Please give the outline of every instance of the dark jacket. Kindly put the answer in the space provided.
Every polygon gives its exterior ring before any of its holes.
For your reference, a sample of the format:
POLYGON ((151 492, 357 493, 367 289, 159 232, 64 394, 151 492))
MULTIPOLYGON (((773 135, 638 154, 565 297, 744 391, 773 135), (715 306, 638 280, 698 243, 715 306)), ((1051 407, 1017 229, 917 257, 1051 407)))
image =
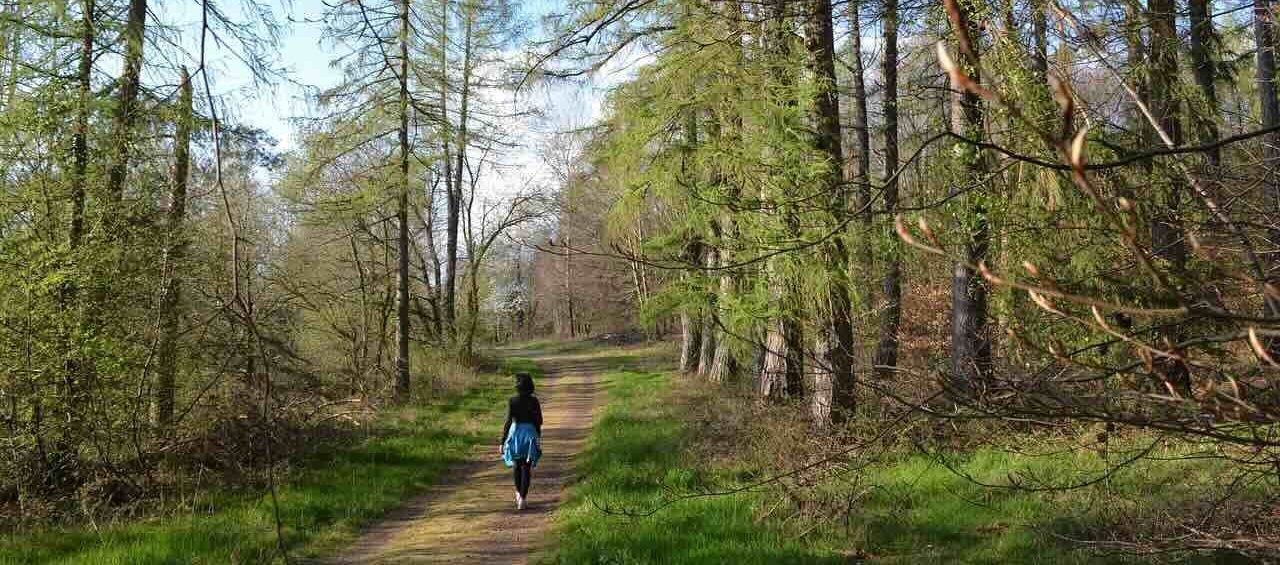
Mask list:
POLYGON ((543 421, 540 403, 536 396, 521 394, 512 397, 509 401, 509 407, 506 421, 503 427, 502 436, 499 443, 505 442, 510 429, 513 423, 532 423, 540 436, 543 421))

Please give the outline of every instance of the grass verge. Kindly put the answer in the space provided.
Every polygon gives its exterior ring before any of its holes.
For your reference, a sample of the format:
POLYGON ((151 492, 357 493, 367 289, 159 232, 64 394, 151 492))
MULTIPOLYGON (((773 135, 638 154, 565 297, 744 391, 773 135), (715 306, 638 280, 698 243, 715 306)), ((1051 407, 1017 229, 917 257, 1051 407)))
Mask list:
MULTIPOLYGON (((1213 497, 1214 465, 1203 461, 1146 460, 1092 487, 1046 492, 984 487, 951 471, 948 466, 983 484, 1003 484, 1032 477, 1050 484, 1068 484, 1105 471, 1107 463, 1095 452, 1064 450, 1034 457, 993 449, 946 455, 946 466, 936 458, 900 448, 863 467, 858 462, 740 495, 693 497, 664 507, 671 498, 741 487, 806 461, 792 458, 785 431, 769 439, 771 421, 736 428, 724 414, 748 411, 749 401, 688 382, 679 382, 670 374, 621 371, 603 377, 609 400, 594 428, 578 474, 584 479, 572 488, 556 517, 554 549, 542 559, 547 563, 643 564, 916 563, 1147 563, 1135 555, 1100 554, 1069 540, 1148 535, 1182 508, 1213 497)), ((1155 556, 1183 563, 1245 563, 1240 557, 1222 554, 1155 556)))
POLYGON ((671 376, 665 373, 644 373, 621 371, 603 376, 609 403, 594 426, 578 475, 584 479, 573 488, 556 517, 556 551, 545 558, 546 562, 567 564, 690 563, 780 564, 791 563, 846 563, 838 553, 818 550, 803 540, 790 539, 783 530, 758 523, 756 505, 761 500, 754 496, 704 498, 670 506, 647 518, 607 515, 601 508, 616 512, 643 512, 661 503, 671 491, 698 488, 707 477, 686 451, 692 438, 667 402, 671 376))
MULTIPOLYGON (((362 527, 400 505, 405 497, 429 487, 451 466, 464 460, 476 444, 491 440, 503 416, 503 401, 509 392, 508 374, 517 370, 536 371, 536 364, 524 359, 507 360, 498 375, 486 374, 468 391, 437 402, 387 411, 374 422, 362 441, 308 462, 287 474, 277 492, 286 539, 294 555, 307 557, 327 553, 352 541, 362 527)), ((266 563, 272 558, 276 544, 273 509, 268 496, 214 492, 201 495, 186 508, 172 510, 165 515, 142 521, 102 526, 97 529, 60 529, 0 537, 0 564, 112 565, 266 563)))

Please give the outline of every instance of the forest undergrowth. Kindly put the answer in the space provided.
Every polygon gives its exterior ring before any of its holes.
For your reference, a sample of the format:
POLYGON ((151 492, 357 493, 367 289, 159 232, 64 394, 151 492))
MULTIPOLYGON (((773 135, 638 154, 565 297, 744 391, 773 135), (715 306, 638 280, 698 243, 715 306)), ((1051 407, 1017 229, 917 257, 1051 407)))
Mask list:
POLYGON ((559 549, 548 562, 655 563, 847 563, 851 559, 882 563, 1251 563, 1247 554, 1223 547, 1175 552, 1147 551, 1154 540, 1247 530, 1254 539, 1274 539, 1280 523, 1255 520, 1260 505, 1268 504, 1266 487, 1223 484, 1221 459, 1206 456, 1194 445, 1141 432, 1086 425, 1047 431, 1002 423, 945 421, 913 414, 861 413, 840 430, 819 434, 794 406, 760 404, 745 387, 713 385, 677 373, 620 372, 606 376, 609 403, 596 427, 581 473, 585 478, 558 517, 559 549))
MULTIPOLYGON (((275 440, 292 448, 279 451, 274 470, 285 546, 298 555, 319 555, 350 542, 364 525, 404 503, 405 498, 432 485, 448 468, 464 460, 475 445, 489 439, 500 423, 501 400, 507 392, 507 376, 514 371, 538 371, 535 363, 514 357, 500 362, 484 361, 478 371, 457 364, 433 380, 420 380, 412 403, 402 406, 381 406, 344 418, 329 418, 328 425, 297 429, 288 437, 275 440)), ((216 474, 195 456, 176 458, 165 466, 167 486, 154 496, 119 505, 81 495, 88 512, 65 511, 57 521, 27 522, 0 540, 0 563, 114 564, 217 563, 268 563, 278 559, 274 508, 264 480, 266 467, 246 467, 236 475, 216 474)), ((442 360, 433 366, 442 369, 451 364, 442 360)), ((284 429, 279 421, 272 431, 278 434, 284 429)), ((235 444, 234 438, 222 438, 223 443, 235 444)))

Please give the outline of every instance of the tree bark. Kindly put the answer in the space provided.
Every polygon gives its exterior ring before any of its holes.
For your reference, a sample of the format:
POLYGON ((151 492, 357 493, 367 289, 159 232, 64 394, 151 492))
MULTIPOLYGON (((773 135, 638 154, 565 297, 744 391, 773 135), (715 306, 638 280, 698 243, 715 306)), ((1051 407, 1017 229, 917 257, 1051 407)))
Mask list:
MULTIPOLYGON (((771 303, 777 310, 774 318, 766 322, 758 386, 759 395, 767 401, 783 401, 794 392, 802 390, 803 341, 796 338, 801 334, 794 311, 795 293, 790 282, 784 279, 780 269, 782 257, 778 256, 768 261, 764 272, 771 303)), ((764 26, 766 49, 771 57, 769 68, 774 81, 784 84, 790 81, 787 66, 792 49, 787 20, 787 0, 770 0, 767 5, 767 14, 764 26)), ((785 204, 781 211, 787 231, 794 233, 800 228, 795 211, 785 204)), ((764 188, 760 199, 767 202, 775 197, 764 188)), ((788 195, 783 194, 780 199, 784 200, 788 195)))
POLYGON ((177 346, 179 332, 181 287, 179 264, 185 256, 186 240, 184 229, 190 158, 190 138, 194 120, 192 87, 188 70, 183 66, 180 76, 179 115, 175 129, 174 150, 174 165, 171 182, 172 190, 166 217, 167 244, 164 253, 164 288, 162 292, 160 308, 160 332, 157 359, 157 388, 153 414, 153 423, 161 428, 168 428, 173 422, 176 392, 177 346))
MULTIPOLYGON (((1209 0, 1189 0, 1190 48, 1194 76, 1208 111, 1207 113, 1197 113, 1196 117, 1199 143, 1208 144, 1217 141, 1219 136, 1218 121, 1218 103, 1215 84, 1215 66, 1210 49, 1214 31, 1209 0)), ((1212 147, 1205 154, 1205 164, 1210 174, 1219 168, 1221 160, 1219 147, 1212 147)))
POLYGON ((563 238, 562 241, 564 253, 565 264, 563 281, 566 303, 567 333, 568 337, 572 338, 576 337, 577 323, 575 316, 575 304, 573 288, 572 269, 572 259, 573 251, 569 243, 568 238, 563 238))
POLYGON ((81 45, 77 78, 78 96, 78 104, 73 141, 73 172, 71 202, 72 207, 69 240, 70 249, 74 251, 80 247, 83 238, 85 201, 87 191, 88 147, 88 136, 92 97, 92 75, 93 51, 95 39, 95 25, 93 20, 95 9, 95 0, 82 0, 81 45))
POLYGON ((1048 25, 1047 10, 1048 0, 1033 0, 1032 27, 1032 51, 1033 69, 1036 74, 1039 84, 1047 83, 1048 61, 1048 52, 1047 29, 1048 25))
MULTIPOLYGON (((472 208, 475 178, 471 178, 470 199, 463 190, 463 174, 467 164, 468 129, 470 90, 473 67, 473 32, 476 15, 474 4, 468 0, 465 4, 465 21, 463 35, 463 71, 461 79, 461 90, 457 144, 455 150, 455 158, 454 173, 456 177, 454 185, 457 192, 456 199, 460 207, 462 202, 467 201, 468 254, 472 254, 472 208)), ((470 318, 462 346, 462 352, 465 359, 471 359, 478 312, 478 273, 480 257, 468 257, 467 273, 469 278, 468 301, 468 314, 470 318)))
MULTIPOLYGON (((88 141, 89 123, 92 112, 92 64, 96 30, 94 21, 95 9, 93 0, 82 0, 81 40, 77 78, 78 100, 72 142, 71 214, 68 238, 68 246, 74 262, 80 259, 74 255, 81 248, 84 232, 84 216, 86 196, 88 189, 88 141)), ((67 356, 63 363, 63 394, 68 400, 75 395, 85 360, 79 357, 78 348, 68 327, 62 334, 67 356)), ((78 281, 73 279, 66 282, 60 290, 60 308, 67 323, 74 324, 78 315, 75 305, 79 291, 78 281)), ((16 80, 17 60, 19 46, 13 45, 10 81, 16 80)), ((5 35, 15 42, 19 37, 18 26, 13 26, 12 35, 5 35)), ((36 399, 32 414, 40 414, 43 408, 36 399)), ((11 8, 13 17, 20 15, 19 7, 16 2, 11 8)), ((12 100, 12 88, 8 88, 7 100, 12 100)), ((0 53, 10 54, 6 46, 0 53)))
MULTIPOLYGON (((722 332, 720 339, 716 342, 716 349, 713 357, 712 364, 707 376, 709 381, 716 383, 724 383, 737 369, 737 364, 730 347, 730 336, 722 332)), ((736 292, 737 286, 733 276, 725 270, 721 270, 718 283, 718 294, 721 301, 736 292)), ((721 248, 718 255, 719 265, 723 267, 729 264, 731 259, 726 249, 721 248)), ((726 231, 732 228, 726 225, 726 231)), ((718 323, 723 324, 723 319, 718 323)))
MULTIPOLYGON (((853 123, 856 155, 849 161, 855 165, 852 177, 857 191, 857 206, 865 232, 870 234, 873 215, 871 207, 870 164, 871 150, 868 111, 868 100, 865 81, 865 71, 862 54, 860 13, 863 0, 850 1, 848 16, 851 31, 850 46, 850 55, 852 71, 853 107, 853 123)), ((864 243, 863 260, 867 268, 871 266, 871 243, 869 239, 864 243)), ((886 87, 885 96, 896 96, 896 90, 890 91, 886 87)), ((896 88, 896 64, 893 70, 896 88)), ((896 56, 896 40, 893 50, 896 56)), ((896 139, 894 152, 896 156, 896 139)))
MULTIPOLYGON (((1150 58, 1149 107, 1158 124, 1176 146, 1182 143, 1181 126, 1179 118, 1180 105, 1176 95, 1177 63, 1179 40, 1177 33, 1175 4, 1173 0, 1148 0, 1148 15, 1151 32, 1150 58)), ((1186 260, 1186 251, 1178 216, 1181 196, 1180 181, 1172 178, 1168 171, 1157 168, 1152 171, 1151 184, 1156 201, 1153 220, 1151 224, 1151 238, 1155 255, 1169 262, 1175 271, 1182 271, 1186 260)))
POLYGON ((410 20, 410 0, 403 0, 400 7, 400 20, 399 41, 400 45, 399 78, 399 158, 397 209, 398 232, 397 237, 397 351, 395 389, 395 400, 401 403, 408 402, 410 394, 410 356, 409 345, 410 329, 409 306, 410 299, 409 286, 409 236, 408 215, 409 169, 410 153, 409 138, 408 47, 410 20))
POLYGON ((147 0, 130 0, 124 34, 125 49, 123 70, 119 84, 120 88, 113 126, 113 156, 108 170, 107 187, 107 196, 117 203, 122 199, 124 182, 127 174, 133 130, 137 115, 137 100, 140 87, 140 76, 143 64, 143 56, 145 36, 145 23, 147 12, 147 0))
MULTIPOLYGON (((726 322, 719 314, 727 309, 724 304, 739 293, 740 285, 727 267, 733 262, 729 245, 737 236, 736 220, 731 209, 725 208, 720 211, 719 220, 714 224, 717 238, 717 264, 720 268, 713 320, 720 334, 707 377, 711 383, 724 383, 739 369, 731 347, 733 337, 727 329, 726 322)), ((730 104, 720 103, 713 107, 710 117, 709 136, 717 143, 723 142, 726 136, 731 144, 739 143, 742 127, 742 119, 733 103, 740 99, 741 91, 734 82, 730 89, 730 104)), ((733 29, 741 29, 741 4, 735 0, 721 2, 720 7, 726 20, 733 29)), ((727 201, 736 201, 740 196, 740 190, 735 184, 724 182, 723 170, 716 164, 714 183, 720 187, 727 201)), ((730 64, 736 67, 744 64, 744 52, 740 39, 732 44, 730 64)))
MULTIPOLYGON (((20 51, 22 44, 22 26, 16 25, 10 25, 5 29, 0 31, 0 56, 5 57, 6 68, 3 72, 3 83, 0 83, 0 109, 7 109, 12 105, 18 80, 18 72, 21 62, 20 51)), ((6 5, 3 16, 9 18, 13 21, 21 21, 23 15, 21 9, 23 4, 19 2, 11 2, 6 5)))
MULTIPOLYGON (((718 340, 717 335, 716 318, 717 298, 715 292, 709 288, 705 290, 707 298, 701 322, 701 342, 699 348, 699 358, 697 368, 697 374, 705 376, 710 373, 714 360, 718 340)), ((704 245, 703 255, 707 269, 705 274, 709 279, 712 275, 712 271, 718 263, 718 251, 716 246, 718 242, 718 230, 712 221, 712 244, 704 245)))
POLYGON ((769 322, 763 352, 763 358, 760 364, 759 395, 766 400, 777 401, 785 400, 789 395, 791 375, 795 363, 789 363, 790 352, 787 336, 794 324, 789 324, 784 316, 779 316, 769 322))
MULTIPOLYGON (((1256 47, 1256 77, 1263 129, 1280 126, 1280 102, 1277 98, 1276 84, 1275 35, 1272 3, 1268 0, 1255 0, 1254 15, 1254 27, 1256 47)), ((1267 232, 1270 246, 1274 249, 1280 242, 1280 178, 1275 169, 1280 166, 1280 133, 1273 132, 1263 137, 1263 184, 1267 205, 1264 220, 1269 226, 1267 232)), ((1273 316, 1280 311, 1280 298, 1264 292, 1265 314, 1273 316)), ((1275 272, 1280 268, 1280 255, 1273 253, 1268 255, 1268 283, 1274 285, 1275 272)), ((1280 355, 1280 339, 1272 339, 1268 344, 1268 350, 1273 356, 1280 355)))
MULTIPOLYGON (((1213 83, 1213 75, 1215 71, 1210 46, 1213 39, 1213 20, 1210 10, 1210 0, 1189 0, 1190 18, 1190 45, 1192 49, 1192 69, 1196 76, 1196 84, 1201 92, 1209 113, 1198 113, 1197 120, 1199 142, 1204 145, 1217 141, 1217 89, 1213 83)), ((1204 153, 1204 161, 1210 173, 1221 165, 1221 152, 1218 147, 1213 147, 1204 153)))
MULTIPOLYGON (((805 44, 810 75, 817 84, 809 106, 810 120, 814 125, 815 134, 812 141, 817 154, 827 162, 820 179, 822 193, 827 195, 827 204, 835 222, 842 222, 850 215, 848 190, 842 182, 843 153, 840 126, 839 98, 836 86, 834 32, 831 0, 807 0, 805 20, 805 44)), ((842 237, 833 237, 823 248, 829 274, 829 288, 827 294, 828 318, 815 340, 820 346, 814 365, 815 383, 819 381, 830 382, 825 392, 815 387, 815 399, 830 394, 830 405, 816 411, 814 415, 821 423, 831 416, 839 418, 853 410, 855 406, 853 360, 854 340, 849 283, 849 255, 846 240, 842 237)))
POLYGON ((445 328, 440 304, 441 298, 440 292, 442 281, 441 264, 435 240, 434 230, 435 224, 435 206, 438 182, 432 184, 428 196, 428 200, 422 220, 424 224, 424 231, 429 257, 422 257, 424 279, 430 282, 431 290, 431 298, 430 302, 432 310, 434 334, 439 338, 443 338, 445 328))
MULTIPOLYGON (((884 172, 885 179, 883 192, 885 216, 890 218, 895 211, 898 200, 899 184, 896 172, 899 166, 898 83, 898 0, 885 0, 882 23, 885 44, 882 66, 882 76, 884 83, 884 95, 882 99, 882 111, 884 118, 883 142, 885 159, 884 172)), ((901 260, 897 248, 897 238, 888 227, 883 236, 891 243, 882 281, 882 303, 879 319, 879 336, 873 363, 873 372, 879 378, 886 378, 893 375, 897 364, 899 348, 898 336, 901 316, 901 260)))
POLYGON ((453 157, 451 152, 453 128, 449 120, 449 81, 448 77, 449 65, 448 55, 449 41, 449 0, 441 0, 440 25, 440 44, 439 81, 443 160, 446 196, 446 231, 445 254, 444 305, 443 310, 445 334, 452 335, 456 316, 456 276, 458 257, 458 243, 461 206, 460 192, 453 168, 453 157))
MULTIPOLYGON (((968 265, 975 265, 986 259, 990 239, 986 205, 979 201, 969 201, 966 212, 972 225, 963 244, 963 259, 954 265, 952 288, 952 355, 952 387, 963 395, 980 393, 981 387, 990 379, 991 361, 991 346, 987 328, 987 283, 968 265)), ((976 94, 966 91, 960 95, 959 119, 962 133, 967 139, 979 140, 985 137, 984 114, 980 99, 976 94)), ((978 41, 979 27, 961 1, 956 33, 967 33, 971 39, 972 51, 961 51, 959 62, 961 68, 968 72, 972 81, 980 83, 978 41)), ((982 152, 977 147, 966 145, 961 148, 965 182, 987 183, 986 161, 982 152)))
MULTIPOLYGON (((681 344, 680 371, 688 373, 696 372, 699 363, 702 338, 702 332, 700 318, 701 313, 685 305, 680 308, 681 344)), ((700 243, 696 240, 687 243, 683 254, 686 262, 690 264, 698 264, 702 253, 700 243)), ((682 276, 687 278, 689 276, 686 272, 682 276)))
MULTIPOLYGON (((469 99, 473 65, 472 56, 473 37, 472 32, 475 15, 473 4, 466 2, 467 11, 464 35, 463 71, 460 84, 461 90, 460 95, 459 118, 455 148, 453 172, 456 178, 453 184, 456 192, 453 202, 458 211, 454 214, 460 218, 462 204, 468 197, 463 188, 463 176, 465 168, 468 142, 469 99)), ((454 219, 452 240, 453 251, 450 257, 450 286, 447 290, 451 323, 456 317, 456 304, 454 286, 456 279, 453 275, 458 263, 457 250, 458 220, 454 219)))

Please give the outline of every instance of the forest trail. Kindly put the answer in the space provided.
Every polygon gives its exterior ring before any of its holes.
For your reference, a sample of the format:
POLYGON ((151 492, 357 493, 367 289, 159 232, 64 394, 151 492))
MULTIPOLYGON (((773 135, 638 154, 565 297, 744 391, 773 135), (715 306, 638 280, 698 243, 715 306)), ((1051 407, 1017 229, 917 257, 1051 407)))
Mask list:
POLYGON ((527 563, 531 555, 539 549, 551 524, 550 518, 573 479, 575 457, 584 450, 593 421, 599 374, 607 368, 606 358, 599 357, 599 351, 579 354, 553 354, 531 349, 507 349, 502 354, 534 359, 544 371, 537 383, 537 394, 543 405, 544 421, 542 440, 544 455, 534 471, 527 509, 519 512, 515 510, 511 471, 502 464, 497 453, 499 430, 493 430, 494 441, 478 447, 467 461, 449 472, 440 482, 366 530, 355 543, 336 557, 321 562, 329 564, 415 564, 448 563, 452 565, 491 563, 527 563))

